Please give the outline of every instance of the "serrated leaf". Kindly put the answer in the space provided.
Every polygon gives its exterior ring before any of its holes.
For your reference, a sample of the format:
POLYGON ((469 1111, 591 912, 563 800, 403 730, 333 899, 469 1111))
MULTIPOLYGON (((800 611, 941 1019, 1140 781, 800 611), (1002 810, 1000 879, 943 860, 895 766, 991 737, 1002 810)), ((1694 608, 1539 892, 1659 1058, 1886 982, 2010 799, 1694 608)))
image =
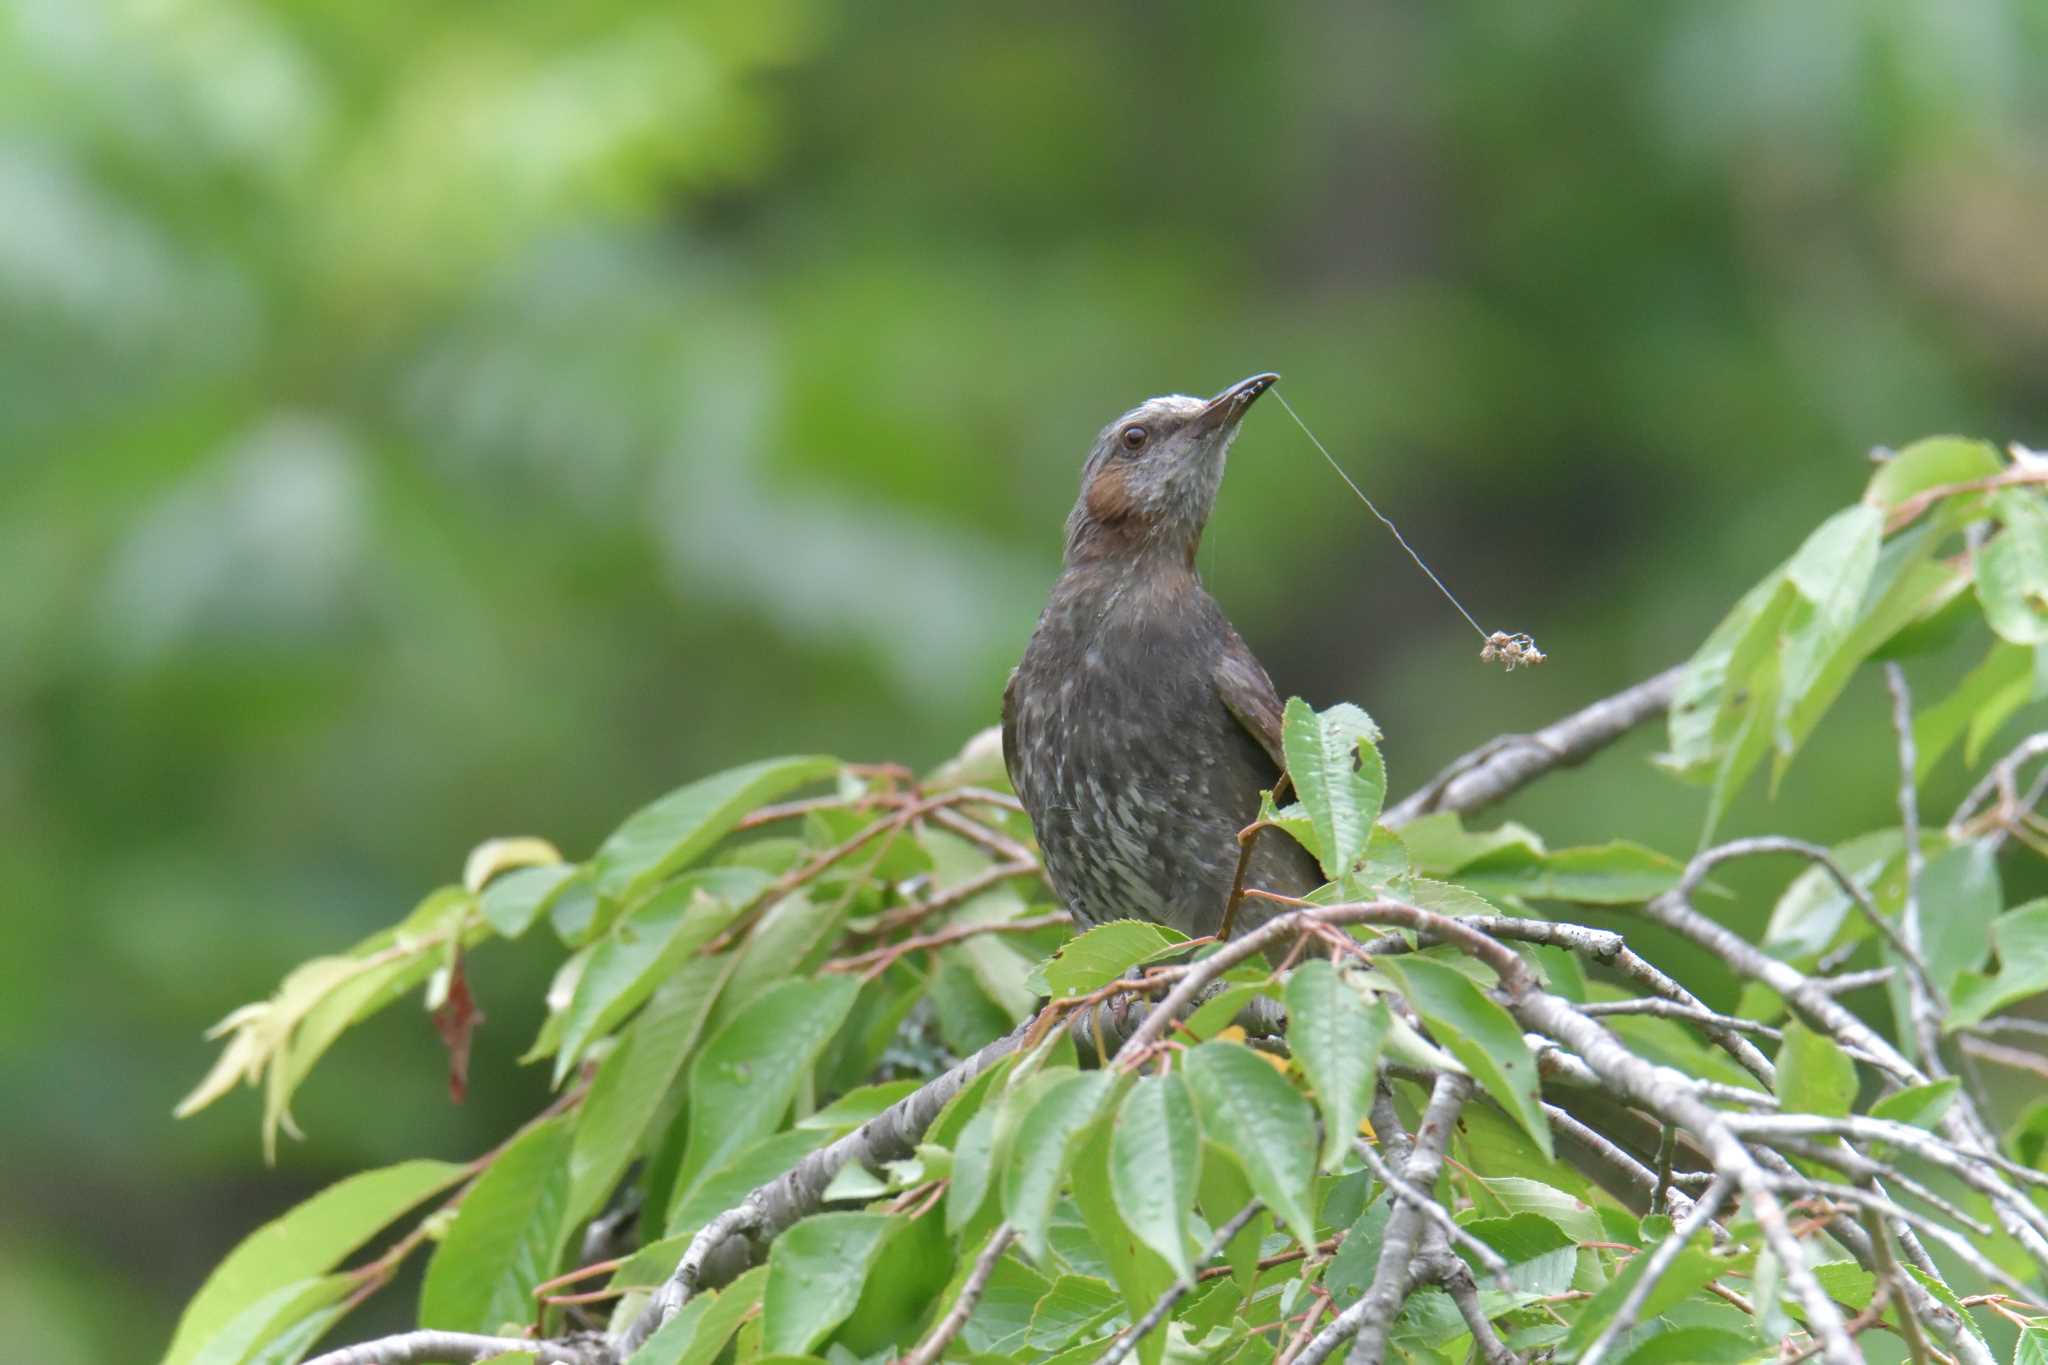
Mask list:
POLYGON ((287 1283, 249 1305, 211 1338, 193 1358, 192 1365, 245 1365, 265 1359, 296 1358, 295 1343, 309 1345, 348 1308, 342 1302, 360 1282, 348 1274, 329 1274, 287 1283))
MULTIPOLYGON (((1083 1136, 1072 1163, 1073 1203, 1111 1280, 1117 1287, 1133 1320, 1146 1312, 1175 1277, 1170 1265, 1131 1233, 1116 1212, 1109 1168, 1112 1138, 1108 1125, 1096 1125, 1083 1136)), ((1156 1331, 1139 1340, 1136 1351, 1143 1365, 1159 1365, 1165 1357, 1167 1334, 1156 1331)))
POLYGON ((506 938, 516 938, 522 935, 540 915, 547 910, 566 883, 582 874, 584 870, 576 865, 557 863, 551 865, 525 866, 495 877, 484 887, 479 902, 483 915, 497 933, 506 938))
POLYGON ((2004 900, 1996 858, 1987 845, 1974 841, 1948 849, 1927 861, 1918 883, 1922 934, 1922 956, 1937 991, 1952 994, 1962 973, 1981 971, 1994 941, 2004 942, 1997 925, 2004 900))
POLYGON ((1948 1032, 1975 1024, 2009 1005, 2048 990, 2048 897, 2031 901, 1993 919, 1989 931, 1999 964, 1997 974, 1986 976, 1974 971, 1961 971, 1954 980, 1951 1009, 1944 1023, 1948 1032))
POLYGON ((1958 1092, 1960 1080, 1952 1076, 1924 1084, 1907 1087, 1881 1098, 1871 1106, 1870 1117, 1905 1123, 1932 1131, 1951 1106, 1958 1092))
POLYGON ((1110 1072, 1100 1070, 1065 1074, 1046 1087, 1023 1115, 1008 1150, 1002 1186, 1003 1215, 1017 1232, 1020 1244, 1035 1259, 1044 1257, 1046 1229, 1054 1200, 1067 1175, 1076 1142, 1102 1113, 1116 1079, 1110 1072))
POLYGON ((1793 703, 1802 697, 1850 633, 1877 562, 1885 517, 1877 508, 1860 504, 1833 515, 1812 533, 1786 565, 1786 577, 1803 600, 1788 612, 1782 627, 1780 672, 1783 695, 1793 703))
POLYGON ((822 1213, 804 1219, 784 1231, 771 1246, 761 1316, 763 1349, 769 1353, 804 1354, 820 1344, 855 1311, 872 1268, 902 1219, 895 1215, 868 1213, 822 1213))
POLYGON ((324 1274, 385 1227, 425 1199, 453 1185, 467 1173, 463 1164, 419 1159, 350 1176, 315 1195, 244 1238, 214 1270, 184 1308, 163 1365, 187 1365, 207 1341, 258 1300, 298 1282, 324 1274))
POLYGON ((663 984, 600 1067, 583 1104, 570 1157, 569 1222, 579 1222, 595 1214, 642 1145, 646 1131, 700 1037, 706 1019, 733 960, 723 957, 689 959, 663 984))
POLYGON ((1754 667, 1775 644, 1777 624, 1797 596, 1780 567, 1743 595, 1683 667, 1668 715, 1669 750, 1658 761, 1678 775, 1695 781, 1711 774, 1739 721, 1730 715, 1731 708, 1739 705, 1754 667))
POLYGON ((1402 824, 1400 834, 1415 873, 1436 877, 1448 877, 1480 858, 1505 848, 1518 849, 1525 860, 1539 860, 1546 850, 1540 836, 1523 825, 1511 821, 1486 831, 1467 831, 1458 812, 1433 812, 1402 824))
POLYGON ((1554 1158, 1550 1128, 1543 1114, 1536 1065, 1519 1027, 1503 1008, 1487 996, 1473 981, 1449 966, 1417 956, 1403 961, 1381 959, 1378 968, 1393 978, 1440 1043, 1456 1057, 1481 1088, 1512 1116, 1547 1158, 1554 1158))
POLYGON ((1288 1040, 1312 1086, 1325 1121, 1321 1168, 1334 1171, 1349 1153, 1361 1119, 1369 1109, 1379 1059, 1390 1022, 1385 1003, 1377 999, 1369 1001, 1328 961, 1312 960, 1299 965, 1288 978, 1285 998, 1289 1021, 1288 1040))
POLYGON ((1756 1345, 1746 1336, 1726 1329, 1703 1326, 1684 1326, 1654 1333, 1621 1357, 1619 1365, 1669 1365, 1682 1360, 1687 1365, 1737 1365, 1758 1359, 1756 1345))
POLYGON ((1314 1113, 1307 1101, 1259 1056, 1241 1045, 1212 1042, 1199 1045, 1185 1053, 1184 1068, 1206 1138, 1227 1149, 1237 1159, 1256 1194, 1304 1245, 1314 1245, 1314 1223, 1309 1206, 1309 1193, 1315 1170, 1314 1113))
POLYGON ((751 809, 798 787, 823 780, 839 770, 836 760, 816 755, 763 760, 698 780, 664 796, 628 818, 602 845, 592 863, 598 893, 629 902, 660 880, 677 871, 705 853, 751 809))
POLYGON ((1200 1165, 1199 1134, 1193 1103, 1181 1076, 1170 1074, 1139 1079, 1119 1106, 1112 1133, 1110 1160, 1111 1189, 1118 1212, 1133 1233, 1165 1259, 1183 1279, 1191 1273, 1188 1221, 1196 1199, 1200 1165))
POLYGON ((228 1323, 265 1296, 335 1268, 350 1253, 427 1197, 455 1185, 470 1169, 452 1160, 405 1160, 337 1182, 247 1236, 218 1264, 181 1313, 163 1365, 186 1365, 228 1323))
POLYGON ((616 920, 595 945, 578 981, 561 1026, 552 1082, 558 1088, 588 1045, 611 1030, 704 945, 733 921, 743 904, 769 884, 766 875, 752 869, 714 868, 686 876, 660 889, 616 920))
POLYGON ((1033 968, 1025 982, 1031 991, 1057 999, 1085 994, 1120 978, 1130 967, 1187 940, 1187 936, 1165 925, 1130 919, 1113 921, 1095 926, 1060 947, 1033 968))
POLYGON ((1354 705, 1340 704, 1318 714, 1299 698, 1290 698, 1283 711, 1282 736, 1288 771, 1303 808, 1314 829, 1325 876, 1338 881, 1354 867, 1366 851, 1385 796, 1387 778, 1377 745, 1381 732, 1368 714, 1354 705))
POLYGON ((1122 1297, 1107 1281, 1091 1276, 1061 1275, 1035 1305, 1027 1333, 1027 1345, 1031 1351, 1048 1354, 1063 1349, 1083 1332, 1101 1322, 1122 1305, 1122 1297))
MULTIPOLYGON (((1774 907, 1764 935, 1764 948, 1788 962, 1815 958, 1835 944, 1845 922, 1856 912, 1853 903, 1825 867, 1814 864, 1804 869, 1787 886, 1774 907)), ((1857 836, 1830 850, 1836 863, 1850 880, 1868 890, 1875 886, 1889 864, 1903 852, 1903 838, 1899 829, 1886 829, 1857 836)))
POLYGON ((710 1040, 692 1062, 690 1070, 689 1138, 675 1184, 679 1192, 753 1141, 775 1129, 824 1048, 843 1022, 861 987, 846 975, 784 981, 759 995, 710 1040))
MULTIPOLYGON (((1614 1317, 1636 1282, 1641 1278, 1650 1258, 1645 1252, 1632 1256, 1626 1265, 1582 1306, 1565 1338, 1561 1354, 1569 1358, 1582 1353, 1614 1317)), ((1637 1310, 1636 1322, 1646 1324, 1668 1309, 1685 1301, 1716 1277, 1722 1268, 1709 1254, 1694 1246, 1680 1251, 1637 1310)))
POLYGON ((1468 865, 1457 873, 1459 882, 1485 896, 1564 900, 1587 904, 1636 904, 1653 898, 1674 886, 1684 869, 1676 860, 1628 840, 1616 840, 1605 844, 1561 849, 1534 859, 1521 847, 1505 847, 1468 865))
POLYGON ((1934 436, 1914 442, 1878 466, 1865 491, 1864 502, 1887 511, 1917 494, 1937 486, 1975 481, 1998 473, 2003 465, 1994 447, 1987 442, 1951 436, 1934 436))
POLYGON ((563 1116, 531 1126, 500 1153, 463 1200, 457 1216, 429 1261, 421 1294, 419 1318, 421 1326, 454 1331, 495 1332, 502 1323, 527 1321, 533 1314, 535 1287, 551 1274, 564 1238, 572 1116, 563 1116))
POLYGON ((2017 704, 2023 704, 2032 689, 2034 658, 2033 651, 1996 638, 1982 660, 1942 697, 1921 709, 1914 719, 1916 780, 1923 780, 1966 732, 1976 730, 1979 715, 1995 705, 2006 713, 1997 718, 2000 725, 2010 713, 2001 700, 2009 693, 2017 704))
POLYGON ((691 1302, 707 1301, 709 1305, 688 1332, 678 1332, 664 1339, 664 1334, 682 1317, 674 1318, 630 1356, 626 1365, 711 1365, 720 1358, 736 1330, 760 1305, 769 1272, 767 1265, 748 1270, 715 1295, 705 1290, 691 1302))
POLYGON ((1977 556, 1975 581, 1979 602, 1992 629, 2011 643, 2030 646, 2048 642, 2048 508, 2039 494, 2014 491, 2002 494, 1994 501, 2004 528, 1983 545, 1977 556))
POLYGON ((1776 1091, 1783 1110, 1841 1118, 1851 1112, 1859 1085, 1854 1064, 1834 1039, 1795 1020, 1787 1024, 1776 1060, 1776 1091))

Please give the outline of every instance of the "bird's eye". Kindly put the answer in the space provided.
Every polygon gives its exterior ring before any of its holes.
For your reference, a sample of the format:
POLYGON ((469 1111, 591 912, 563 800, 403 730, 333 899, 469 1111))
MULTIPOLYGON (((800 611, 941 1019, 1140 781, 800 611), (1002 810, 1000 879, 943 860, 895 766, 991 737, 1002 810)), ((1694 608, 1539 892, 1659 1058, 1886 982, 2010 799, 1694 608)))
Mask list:
POLYGON ((1146 428, 1141 425, 1134 424, 1124 428, 1121 434, 1122 443, 1127 450, 1135 451, 1143 447, 1147 440, 1149 434, 1146 428))

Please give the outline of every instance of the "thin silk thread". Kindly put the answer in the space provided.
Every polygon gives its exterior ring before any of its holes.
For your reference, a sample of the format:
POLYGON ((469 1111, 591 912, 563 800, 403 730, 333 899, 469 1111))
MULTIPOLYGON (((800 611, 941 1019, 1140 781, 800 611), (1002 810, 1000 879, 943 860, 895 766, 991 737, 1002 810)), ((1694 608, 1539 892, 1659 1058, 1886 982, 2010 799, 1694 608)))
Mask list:
POLYGON ((1377 519, 1387 527, 1401 547, 1454 607, 1485 641, 1490 638, 1488 633, 1447 587, 1439 577, 1407 541, 1393 521, 1380 511, 1368 496, 1335 459, 1320 440, 1298 415, 1281 392, 1276 388, 1270 391, 1291 418, 1331 467, 1377 519))

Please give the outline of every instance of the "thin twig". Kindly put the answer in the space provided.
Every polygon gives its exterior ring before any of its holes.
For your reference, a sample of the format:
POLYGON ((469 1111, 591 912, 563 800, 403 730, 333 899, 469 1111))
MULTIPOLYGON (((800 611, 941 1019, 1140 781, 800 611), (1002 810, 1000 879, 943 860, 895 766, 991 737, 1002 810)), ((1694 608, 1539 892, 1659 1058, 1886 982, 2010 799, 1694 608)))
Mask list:
POLYGON ((984 1294, 1001 1257, 1015 1236, 1015 1230, 1005 1221, 994 1230, 950 1310, 915 1349, 903 1357, 901 1365, 933 1365, 963 1327, 984 1294))
POLYGON ((1580 1359, 1581 1365, 1598 1365, 1613 1344, 1630 1330, 1649 1295, 1675 1262, 1679 1254, 1714 1216, 1731 1191, 1733 1182, 1723 1175, 1716 1179, 1699 1198, 1692 1209, 1648 1255, 1640 1273, 1612 1317, 1580 1359))
MULTIPOLYGON (((1129 1355, 1143 1337, 1159 1325, 1183 1297, 1195 1287, 1197 1276, 1190 1274, 1178 1277, 1158 1298, 1144 1316, 1125 1333, 1119 1335, 1096 1361, 1094 1365, 1115 1365, 1129 1355)), ((1223 1253, 1230 1243, 1265 1207, 1259 1200, 1251 1200, 1216 1231, 1197 1265, 1203 1264, 1223 1253)))
POLYGON ((1450 765, 1436 779, 1386 812, 1382 821, 1393 829, 1431 811, 1470 811, 1498 802, 1549 771, 1582 762, 1629 731, 1668 710, 1683 669, 1682 664, 1584 708, 1539 731, 1504 744, 1489 745, 1450 765))

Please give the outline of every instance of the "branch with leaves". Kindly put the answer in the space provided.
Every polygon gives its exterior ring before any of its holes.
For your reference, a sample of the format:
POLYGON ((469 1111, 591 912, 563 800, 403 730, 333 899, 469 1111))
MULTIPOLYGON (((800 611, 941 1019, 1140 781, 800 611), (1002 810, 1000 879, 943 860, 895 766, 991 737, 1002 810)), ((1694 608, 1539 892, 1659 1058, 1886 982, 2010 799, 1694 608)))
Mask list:
POLYGON ((317 1365, 507 1358, 586 1365, 801 1359, 1255 1361, 1627 1360, 1656 1340, 1700 1359, 1857 1361, 1868 1333, 1894 1334, 1910 1358, 1987 1364, 2012 1349, 2046 1350, 2048 1120, 1972 1080, 1973 1060, 2023 1068, 2048 1035, 2013 1008, 2048 992, 2048 903, 2005 904, 2003 868, 2041 854, 2041 736, 1991 747, 2048 675, 2048 512, 2036 476, 1978 443, 1939 439, 1905 449, 1745 597, 1689 662, 1528 735, 1491 743, 1391 807, 1375 724, 1355 707, 1287 706, 1283 726, 1291 783, 1258 824, 1314 853, 1331 885, 1307 901, 1244 890, 1271 917, 1219 943, 1128 920, 1070 937, 987 735, 931 777, 810 757, 772 759, 694 782, 633 815, 581 864, 539 840, 496 840, 392 929, 288 975, 275 996, 223 1020, 221 1058, 184 1110, 260 1083, 266 1148, 292 1129, 291 1097, 352 1026, 417 990, 428 997, 458 1076, 476 1017, 462 1006, 494 940, 548 932, 564 952, 528 1062, 550 1065, 558 1095, 543 1113, 476 1162, 412 1161, 352 1176, 251 1235, 194 1296, 166 1358, 173 1365, 300 1360, 414 1256, 427 1257, 416 1330, 329 1351, 317 1365), (1829 847, 1792 834, 1735 839, 1678 860, 1624 839, 1560 849, 1516 822, 1478 829, 1464 818, 1669 710, 1666 770, 1704 785, 1711 830, 1767 757, 1781 774, 1853 680, 1889 683, 1898 821, 1829 847), (1797 859, 1754 938, 1702 909, 1719 869, 1760 857, 1797 859), (1953 693, 1918 705, 1906 674, 1916 649, 1954 648, 1959 629, 1986 653, 1953 693), (1927 776, 1957 750, 1979 778, 1946 824, 1920 818, 1927 776), (1659 961, 1674 936, 1704 953, 1659 961))

